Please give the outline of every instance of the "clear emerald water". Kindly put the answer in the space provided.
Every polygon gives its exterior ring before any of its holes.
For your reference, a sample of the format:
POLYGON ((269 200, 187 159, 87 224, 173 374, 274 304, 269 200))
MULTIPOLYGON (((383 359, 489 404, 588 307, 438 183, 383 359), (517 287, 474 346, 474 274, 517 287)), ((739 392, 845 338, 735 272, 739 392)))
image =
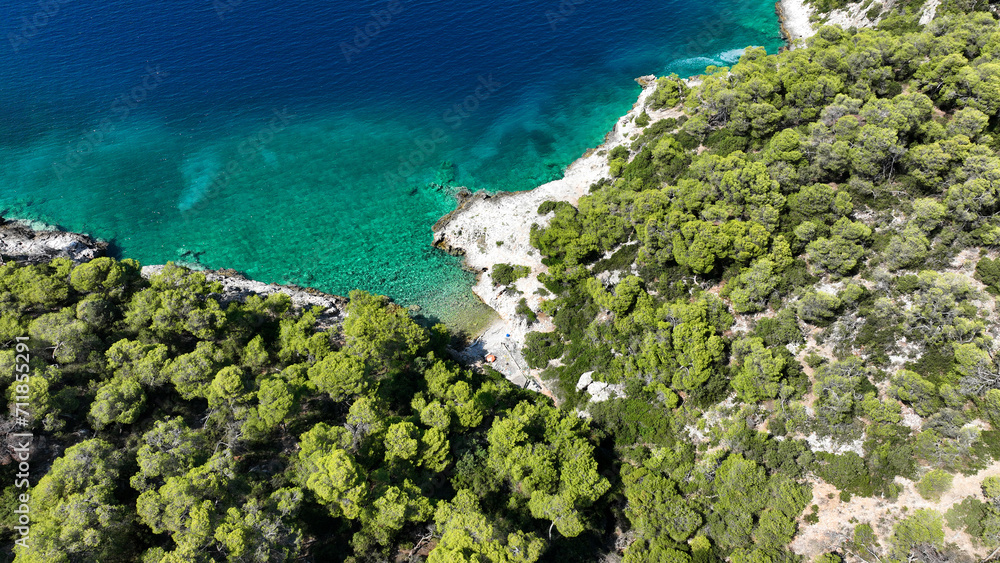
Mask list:
POLYGON ((525 190, 553 179, 588 148, 598 145, 617 118, 631 107, 639 88, 632 78, 648 74, 698 74, 706 65, 734 63, 746 45, 759 45, 774 53, 782 44, 772 1, 580 0, 473 3, 444 0, 352 1, 174 0, 156 3, 115 0, 20 0, 0 4, 4 40, 0 47, 0 210, 5 216, 37 220, 114 241, 115 252, 151 264, 177 260, 237 269, 261 281, 300 284, 343 295, 354 287, 389 295, 401 303, 421 305, 426 315, 450 321, 475 310, 471 275, 460 268, 460 260, 431 247, 431 224, 454 207, 453 197, 435 184, 491 190, 525 190))

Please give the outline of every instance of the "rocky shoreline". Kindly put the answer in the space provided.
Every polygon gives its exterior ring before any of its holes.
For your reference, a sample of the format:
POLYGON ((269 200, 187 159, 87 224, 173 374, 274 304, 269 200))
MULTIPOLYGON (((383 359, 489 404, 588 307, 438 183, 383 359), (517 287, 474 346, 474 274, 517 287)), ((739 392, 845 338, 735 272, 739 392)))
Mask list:
POLYGON ((32 264, 45 263, 57 258, 67 258, 78 263, 87 261, 105 255, 108 247, 107 243, 82 234, 63 231, 51 226, 16 220, 6 220, 0 216, 0 263, 10 260, 21 263, 32 264))
MULTIPOLYGON (((0 218, 0 261, 12 261, 23 264, 34 264, 45 263, 55 258, 67 258, 77 263, 86 262, 107 254, 109 243, 83 234, 64 231, 50 225, 0 218)), ((218 282, 224 287, 219 299, 223 305, 233 301, 240 301, 253 294, 264 296, 279 292, 287 294, 291 299, 294 306, 302 308, 321 307, 322 311, 318 318, 318 327, 322 329, 338 325, 344 318, 348 299, 342 296, 327 294, 314 289, 290 285, 269 284, 250 279, 238 271, 230 269, 202 270, 209 281, 218 282)), ((142 275, 147 278, 161 271, 164 265, 148 265, 141 268, 142 275)))
MULTIPOLYGON (((289 296, 294 306, 301 308, 321 307, 322 311, 317 318, 317 329, 325 329, 339 325, 345 317, 346 306, 349 301, 346 297, 324 293, 312 288, 306 288, 294 285, 270 284, 250 279, 240 272, 232 269, 222 269, 218 270, 203 270, 207 280, 220 283, 224 288, 219 298, 221 306, 235 301, 240 302, 251 295, 267 296, 274 293, 283 293, 289 296)), ((162 271, 164 265, 147 265, 141 269, 143 277, 148 278, 162 271)))

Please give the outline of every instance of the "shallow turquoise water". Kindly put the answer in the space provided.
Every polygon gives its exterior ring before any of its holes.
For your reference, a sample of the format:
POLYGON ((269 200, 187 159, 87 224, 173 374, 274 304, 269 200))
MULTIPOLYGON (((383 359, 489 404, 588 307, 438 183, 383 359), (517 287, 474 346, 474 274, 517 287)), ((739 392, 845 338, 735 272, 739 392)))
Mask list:
MULTIPOLYGON (((148 5, 112 0, 96 5, 69 2, 0 64, 0 208, 5 215, 40 220, 112 240, 118 253, 152 264, 175 259, 240 270, 259 280, 302 284, 342 295, 355 287, 386 294, 444 320, 471 307, 471 275, 461 270, 458 260, 430 247, 430 225, 455 206, 449 191, 434 184, 492 190, 524 190, 558 177, 567 164, 598 143, 639 92, 634 76, 675 72, 690 76, 708 65, 734 62, 745 45, 781 46, 772 3, 638 1, 625 6, 606 0, 474 4, 431 0, 403 2, 365 47, 345 56, 344 45, 357 45, 354 31, 385 15, 389 3, 335 3, 300 0, 263 8, 243 1, 221 16, 206 2, 183 0, 167 5, 148 5)), ((38 7, 28 3, 0 7, 0 17, 16 35, 21 17, 31 17, 38 7)))

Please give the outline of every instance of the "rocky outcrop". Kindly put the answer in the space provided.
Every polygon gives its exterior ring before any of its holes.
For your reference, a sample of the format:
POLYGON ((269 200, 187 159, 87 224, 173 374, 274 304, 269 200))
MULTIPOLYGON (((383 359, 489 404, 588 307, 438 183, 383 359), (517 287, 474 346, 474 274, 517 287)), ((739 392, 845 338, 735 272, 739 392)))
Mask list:
POLYGON ((36 225, 19 221, 10 221, 0 218, 0 261, 13 260, 19 263, 32 264, 44 263, 56 258, 67 258, 77 263, 84 262, 103 255, 108 247, 107 243, 82 234, 60 231, 48 225, 36 225))
POLYGON ((590 371, 582 374, 576 386, 576 391, 584 391, 590 395, 590 401, 595 403, 609 400, 613 398, 626 396, 624 384, 614 384, 593 380, 594 371, 590 371))

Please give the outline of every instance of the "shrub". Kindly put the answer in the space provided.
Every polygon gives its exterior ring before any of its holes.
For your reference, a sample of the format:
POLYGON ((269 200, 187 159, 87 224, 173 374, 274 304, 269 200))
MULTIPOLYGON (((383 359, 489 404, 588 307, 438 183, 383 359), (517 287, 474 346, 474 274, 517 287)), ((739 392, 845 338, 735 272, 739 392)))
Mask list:
POLYGON ((868 523, 863 523, 855 526, 852 539, 847 543, 854 551, 865 552, 875 552, 880 547, 878 541, 877 537, 872 526, 868 523))
POLYGON ((905 275, 896 278, 896 290, 901 295, 907 295, 913 293, 920 287, 919 278, 913 275, 905 275))
POLYGON ((518 279, 525 277, 530 273, 530 269, 526 266, 514 266, 504 263, 499 263, 494 265, 490 273, 491 277, 495 286, 508 286, 512 284, 518 279))
POLYGON ((631 445, 639 442, 648 443, 664 443, 670 438, 670 410, 643 398, 630 398, 618 398, 590 405, 589 409, 596 421, 613 432, 619 445, 631 445))
POLYGON ((988 514, 987 505, 981 501, 973 497, 966 497, 962 502, 954 505, 946 512, 945 517, 948 526, 954 530, 964 530, 974 537, 978 537, 983 533, 984 529, 983 523, 986 519, 988 514))
POLYGON ((529 332, 526 337, 526 343, 523 352, 524 357, 529 366, 533 368, 541 368, 546 366, 550 360, 558 358, 563 354, 564 346, 557 334, 553 333, 529 332))
POLYGON ((876 19, 881 15, 883 7, 880 2, 876 2, 866 13, 866 17, 870 20, 874 21, 876 19))
POLYGON ((941 380, 951 372, 952 366, 955 360, 955 354, 950 344, 947 344, 928 348, 918 361, 909 363, 905 367, 920 374, 935 383, 941 380))
POLYGON ((521 298, 518 303, 515 310, 516 314, 523 316, 529 323, 533 323, 537 321, 537 316, 535 312, 529 307, 527 303, 526 298, 521 298))
POLYGON ((645 181, 651 179, 656 172, 656 167, 652 151, 648 147, 644 147, 631 161, 624 165, 621 176, 627 180, 636 180, 645 181))
POLYGON ((992 293, 997 293, 1000 286, 1000 259, 994 260, 987 258, 983 258, 976 264, 975 274, 975 278, 987 285, 987 289, 992 293))
POLYGON ((800 344, 804 339, 797 322, 795 311, 790 308, 785 308, 775 318, 763 318, 759 320, 753 334, 761 338, 768 347, 783 346, 791 343, 800 344))
POLYGON ((557 206, 557 202, 549 200, 539 205, 537 212, 540 215, 545 215, 555 210, 557 206))
POLYGON ((814 352, 810 352, 804 359, 808 366, 814 369, 818 367, 826 361, 826 358, 819 355, 814 352))
POLYGON ((800 299, 797 308, 798 315, 804 321, 819 326, 826 326, 835 318, 841 305, 840 300, 836 297, 823 292, 810 291, 800 299))
POLYGON ((612 254, 609 258, 600 260, 595 263, 592 270, 595 274, 605 271, 624 270, 630 267, 635 261, 641 245, 633 244, 622 246, 612 254))
POLYGON ((608 156, 609 160, 623 160, 627 161, 629 157, 629 150, 625 147, 620 145, 615 147, 610 151, 608 156))
POLYGON ((647 104, 650 108, 654 109, 675 107, 684 100, 689 91, 686 83, 676 73, 671 75, 658 78, 656 89, 650 97, 647 104))
POLYGON ((873 496, 874 490, 870 473, 862 458, 852 451, 839 455, 820 452, 817 457, 818 466, 816 473, 823 479, 842 491, 863 496, 873 496))
POLYGON ((918 509, 911 515, 897 523, 894 529, 893 542, 897 551, 906 553, 915 546, 922 544, 930 544, 936 546, 943 546, 944 535, 943 524, 943 519, 939 512, 929 509, 918 509))
POLYGON ((720 156, 726 156, 735 151, 744 151, 749 146, 749 141, 744 137, 736 136, 730 129, 726 128, 715 131, 708 135, 704 142, 705 146, 711 149, 720 156))
POLYGON ((640 135, 634 140, 630 146, 632 151, 638 151, 643 146, 660 138, 670 131, 676 128, 678 124, 677 120, 673 118, 668 118, 657 121, 644 129, 640 135))
POLYGON ((700 143, 698 138, 686 131, 681 130, 675 133, 674 137, 681 146, 683 148, 687 150, 693 150, 697 148, 700 143))
POLYGON ((940 469, 935 469, 926 474, 916 485, 917 490, 921 496, 928 500, 938 501, 943 493, 947 491, 951 486, 953 477, 952 475, 940 469))
POLYGON ((612 177, 616 178, 621 177, 623 170, 627 163, 625 160, 619 159, 614 159, 609 162, 609 172, 612 177))

